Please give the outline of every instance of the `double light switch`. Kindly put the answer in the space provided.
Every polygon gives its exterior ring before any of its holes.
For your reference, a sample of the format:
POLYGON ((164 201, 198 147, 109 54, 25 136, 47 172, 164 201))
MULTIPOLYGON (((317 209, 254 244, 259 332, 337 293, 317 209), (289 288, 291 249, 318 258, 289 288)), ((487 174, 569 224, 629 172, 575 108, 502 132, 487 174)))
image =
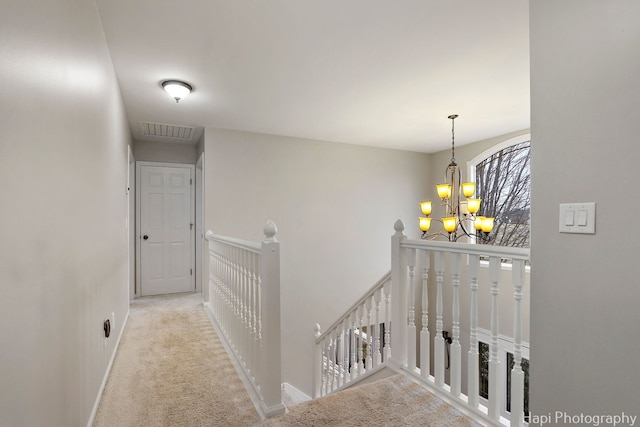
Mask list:
POLYGON ((592 203, 580 203, 560 204, 559 232, 566 233, 595 234, 595 203, 591 202, 592 203))

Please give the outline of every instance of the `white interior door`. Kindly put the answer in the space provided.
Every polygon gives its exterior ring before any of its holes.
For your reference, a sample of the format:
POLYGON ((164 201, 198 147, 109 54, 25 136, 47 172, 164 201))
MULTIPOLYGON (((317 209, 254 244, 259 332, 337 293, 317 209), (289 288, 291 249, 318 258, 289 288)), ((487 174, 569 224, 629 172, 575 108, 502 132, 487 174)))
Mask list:
POLYGON ((193 274, 194 262, 193 250, 194 244, 193 174, 194 168, 189 165, 171 166, 165 165, 139 164, 140 185, 139 208, 140 225, 139 229, 140 245, 140 295, 151 295, 193 291, 195 283, 193 274))

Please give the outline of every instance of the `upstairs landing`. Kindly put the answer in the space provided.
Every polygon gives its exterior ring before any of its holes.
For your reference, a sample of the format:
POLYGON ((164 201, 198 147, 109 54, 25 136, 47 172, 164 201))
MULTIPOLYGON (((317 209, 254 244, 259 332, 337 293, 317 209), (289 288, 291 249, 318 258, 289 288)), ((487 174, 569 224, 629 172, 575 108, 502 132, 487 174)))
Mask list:
POLYGON ((329 426, 352 427, 370 425, 390 426, 469 427, 482 426, 415 382, 409 377, 402 374, 397 374, 392 376, 344 390, 322 398, 302 403, 288 409, 286 414, 263 421, 258 425, 267 427, 288 426, 329 426))

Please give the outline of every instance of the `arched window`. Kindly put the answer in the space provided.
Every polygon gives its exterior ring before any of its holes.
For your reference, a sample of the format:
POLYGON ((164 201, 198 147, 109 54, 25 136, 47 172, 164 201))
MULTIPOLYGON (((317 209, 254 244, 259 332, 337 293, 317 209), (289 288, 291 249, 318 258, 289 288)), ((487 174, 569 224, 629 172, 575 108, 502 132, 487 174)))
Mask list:
POLYGON ((476 181, 476 196, 482 200, 482 209, 483 215, 495 218, 495 222, 492 237, 488 242, 476 242, 494 245, 530 248, 530 134, 508 139, 484 152, 469 162, 469 176, 476 181))

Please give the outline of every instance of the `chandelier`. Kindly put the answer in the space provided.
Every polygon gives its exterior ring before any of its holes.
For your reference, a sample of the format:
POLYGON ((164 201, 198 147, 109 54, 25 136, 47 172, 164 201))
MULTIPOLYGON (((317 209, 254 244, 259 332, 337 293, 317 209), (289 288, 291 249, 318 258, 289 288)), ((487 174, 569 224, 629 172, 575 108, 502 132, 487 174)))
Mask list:
POLYGON ((448 116, 452 121, 451 161, 445 170, 443 183, 436 185, 437 193, 445 210, 445 216, 434 220, 442 223, 442 228, 437 232, 430 234, 432 218, 430 217, 432 210, 432 201, 419 202, 424 217, 419 217, 419 226, 422 233, 421 239, 435 239, 443 236, 453 243, 463 236, 471 237, 484 241, 489 241, 489 233, 493 230, 494 218, 479 215, 481 199, 473 197, 476 186, 474 182, 462 182, 462 173, 455 159, 455 120, 459 115, 453 114, 448 116))

